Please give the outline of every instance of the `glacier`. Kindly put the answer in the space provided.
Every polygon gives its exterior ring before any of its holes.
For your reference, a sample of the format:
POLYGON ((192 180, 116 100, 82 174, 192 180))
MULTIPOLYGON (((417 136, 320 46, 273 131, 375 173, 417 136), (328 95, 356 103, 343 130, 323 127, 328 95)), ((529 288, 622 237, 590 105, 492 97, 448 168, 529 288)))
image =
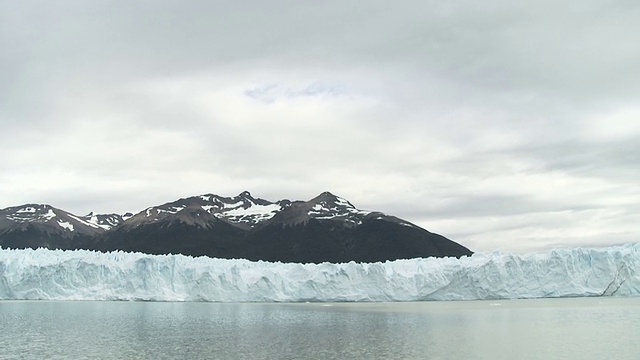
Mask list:
POLYGON ((305 264, 257 262, 176 255, 153 255, 118 252, 104 253, 80 250, 68 251, 39 249, 14 250, 0 249, 0 300, 85 300, 259 302, 308 302, 466 300, 565 297, 615 296, 640 296, 640 243, 619 246, 596 249, 558 249, 543 253, 523 254, 477 253, 469 257, 455 258, 429 258, 391 261, 380 263, 305 264))

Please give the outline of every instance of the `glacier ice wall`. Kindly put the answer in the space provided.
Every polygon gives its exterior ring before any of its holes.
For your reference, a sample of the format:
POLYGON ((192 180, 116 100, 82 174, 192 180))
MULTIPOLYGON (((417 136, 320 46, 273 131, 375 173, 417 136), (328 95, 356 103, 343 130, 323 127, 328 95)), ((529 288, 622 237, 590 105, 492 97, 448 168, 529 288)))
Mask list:
POLYGON ((640 296, 640 243, 600 249, 566 249, 534 254, 520 255, 493 253, 481 253, 461 258, 428 258, 366 264, 353 263, 335 264, 289 264, 216 259, 203 257, 195 258, 179 255, 153 256, 139 253, 35 250, 0 250, 0 299, 111 300, 259 302, 336 301, 404 301, 498 299, 591 296, 640 296))

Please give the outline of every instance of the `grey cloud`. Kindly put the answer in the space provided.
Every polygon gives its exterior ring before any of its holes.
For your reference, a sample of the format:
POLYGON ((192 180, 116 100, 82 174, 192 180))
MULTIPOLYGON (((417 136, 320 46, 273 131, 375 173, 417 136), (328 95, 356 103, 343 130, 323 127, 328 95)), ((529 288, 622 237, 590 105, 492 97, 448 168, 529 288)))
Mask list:
POLYGON ((606 141, 602 142, 570 141, 563 143, 553 143, 542 146, 531 145, 523 148, 512 150, 515 154, 541 161, 541 168, 551 171, 564 171, 583 176, 590 176, 603 178, 634 179, 640 175, 640 138, 633 138, 628 140, 606 141))
POLYGON ((416 212, 410 212, 404 211, 400 208, 394 209, 396 213, 404 213, 406 217, 411 218, 446 219, 458 217, 461 218, 478 217, 482 217, 490 214, 497 217, 537 213, 543 213, 567 211, 580 211, 598 208, 599 204, 589 204, 589 199, 583 202, 573 204, 569 204, 562 202, 542 201, 524 196, 511 196, 482 194, 476 195, 471 194, 462 196, 437 198, 438 203, 429 205, 416 212))
POLYGON ((277 99, 282 98, 291 99, 299 97, 333 97, 338 96, 344 93, 344 90, 338 87, 318 82, 313 82, 311 84, 296 88, 275 84, 269 84, 251 88, 244 91, 244 95, 251 98, 267 104, 274 103, 277 99))
MULTIPOLYGON (((535 243, 536 223, 549 231, 535 246, 599 241, 596 229, 581 233, 582 223, 599 211, 618 214, 631 222, 638 167, 637 127, 624 136, 608 136, 589 130, 594 118, 605 118, 616 111, 635 108, 640 89, 640 47, 631 34, 637 33, 640 8, 634 1, 533 2, 525 4, 500 1, 435 1, 359 2, 332 1, 313 3, 286 1, 244 3, 156 1, 152 2, 20 1, 0 4, 0 153, 0 195, 9 206, 21 202, 48 201, 72 211, 130 211, 181 196, 210 192, 232 195, 246 189, 266 198, 309 198, 324 190, 336 192, 363 208, 393 213, 424 225, 435 224, 481 249, 521 249, 533 247, 510 237, 517 236, 535 243), (567 223, 564 233, 552 214, 567 223), (491 218, 491 227, 479 226, 491 218)), ((629 239, 633 229, 617 222, 600 222, 601 234, 625 233, 610 241, 629 239)), ((603 127, 624 127, 615 119, 603 127)))

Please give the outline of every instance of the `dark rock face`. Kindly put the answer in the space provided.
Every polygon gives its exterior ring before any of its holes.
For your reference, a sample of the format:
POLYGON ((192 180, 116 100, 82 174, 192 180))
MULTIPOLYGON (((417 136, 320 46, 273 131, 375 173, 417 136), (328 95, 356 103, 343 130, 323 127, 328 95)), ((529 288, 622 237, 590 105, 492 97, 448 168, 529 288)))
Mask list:
POLYGON ((207 256, 225 258, 237 258, 237 240, 244 236, 245 230, 239 229, 220 220, 211 222, 205 227, 198 225, 189 224, 179 220, 166 221, 130 227, 122 227, 116 228, 97 237, 88 248, 104 252, 120 250, 128 252, 140 252, 150 254, 181 254, 195 256, 207 256))
POLYGON ((178 254, 256 260, 306 263, 335 262, 371 262, 422 257, 458 257, 472 254, 469 249, 440 235, 432 233, 401 219, 381 213, 359 210, 346 200, 326 192, 309 201, 295 201, 283 200, 275 202, 254 198, 246 191, 234 197, 222 197, 211 194, 191 197, 146 209, 134 215, 128 214, 124 217, 115 214, 78 217, 46 205, 31 205, 0 210, 0 246, 7 248, 43 247, 65 249, 81 248, 102 251, 133 251, 154 254, 178 254))
POLYGON ((413 228, 385 220, 369 218, 356 226, 342 226, 329 220, 318 220, 312 219, 303 224, 293 225, 267 225, 249 234, 246 239, 247 249, 251 249, 252 253, 245 254, 244 258, 252 260, 310 263, 333 262, 371 262, 422 257, 458 257, 472 254, 470 250, 438 234, 434 234, 417 227, 413 228))
POLYGON ((18 249, 31 248, 37 248, 41 247, 51 249, 69 249, 71 246, 71 240, 69 237, 61 236, 58 234, 53 234, 33 224, 25 224, 25 225, 18 227, 6 229, 0 233, 0 245, 4 248, 14 248, 18 249))

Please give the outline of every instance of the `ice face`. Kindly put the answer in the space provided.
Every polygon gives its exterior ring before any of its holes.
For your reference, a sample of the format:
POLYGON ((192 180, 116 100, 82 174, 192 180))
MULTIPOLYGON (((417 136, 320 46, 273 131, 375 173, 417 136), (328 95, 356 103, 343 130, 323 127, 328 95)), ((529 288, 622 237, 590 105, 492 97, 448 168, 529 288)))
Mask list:
POLYGON ((498 299, 587 296, 640 296, 640 244, 600 249, 567 249, 529 255, 493 254, 475 254, 470 257, 417 259, 367 264, 350 263, 340 264, 290 264, 214 259, 204 257, 194 258, 178 255, 155 256, 137 253, 104 253, 84 251, 20 250, 0 250, 0 299, 113 300, 256 302, 347 301, 405 301, 498 299))

